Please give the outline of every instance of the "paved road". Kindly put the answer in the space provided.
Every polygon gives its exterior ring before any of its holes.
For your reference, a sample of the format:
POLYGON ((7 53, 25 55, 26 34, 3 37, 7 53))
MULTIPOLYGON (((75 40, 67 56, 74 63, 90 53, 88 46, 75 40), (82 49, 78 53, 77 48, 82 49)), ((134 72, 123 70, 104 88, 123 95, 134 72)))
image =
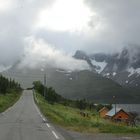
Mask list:
POLYGON ((5 112, 1 114, 0 115, 0 140, 55 140, 57 139, 64 140, 63 136, 58 133, 47 121, 47 120, 45 121, 44 117, 41 115, 34 102, 32 92, 30 91, 24 91, 23 94, 19 100, 14 106, 10 108, 5 112))
POLYGON ((42 116, 35 104, 33 98, 32 91, 24 91, 23 94, 20 99, 14 106, 10 108, 6 111, 4 113, 0 114, 0 140, 58 140, 107 140, 140 140, 140 135, 123 135, 103 134, 84 134, 67 130, 66 129, 55 126, 55 128, 42 116))

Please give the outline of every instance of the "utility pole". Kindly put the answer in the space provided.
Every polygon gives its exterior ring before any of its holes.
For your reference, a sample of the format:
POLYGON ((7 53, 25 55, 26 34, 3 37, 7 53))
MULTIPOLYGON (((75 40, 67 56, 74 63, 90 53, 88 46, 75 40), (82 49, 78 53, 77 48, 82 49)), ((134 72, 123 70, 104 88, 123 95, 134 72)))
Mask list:
POLYGON ((46 72, 44 70, 44 98, 46 94, 46 72))
POLYGON ((43 81, 44 81, 43 85, 44 83, 44 91, 43 95, 45 98, 46 92, 46 72, 44 68, 41 69, 41 70, 44 74, 43 78, 44 77, 43 81))
POLYGON ((113 96, 115 107, 115 115, 116 113, 116 98, 117 97, 113 96))

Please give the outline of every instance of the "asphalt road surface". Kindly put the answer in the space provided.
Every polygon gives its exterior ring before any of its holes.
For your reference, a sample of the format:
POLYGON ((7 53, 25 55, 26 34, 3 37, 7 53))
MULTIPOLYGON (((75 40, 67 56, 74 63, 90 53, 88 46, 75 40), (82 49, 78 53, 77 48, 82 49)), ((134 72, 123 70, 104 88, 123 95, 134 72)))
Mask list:
POLYGON ((63 128, 57 126, 53 127, 53 125, 45 118, 42 115, 38 109, 34 102, 32 91, 24 91, 21 97, 17 103, 13 106, 0 115, 0 140, 140 140, 140 135, 123 135, 103 134, 84 134, 67 130, 63 128))
POLYGON ((56 139, 64 140, 63 136, 58 133, 53 126, 50 125, 47 121, 40 113, 34 102, 32 91, 24 91, 23 94, 19 100, 14 106, 10 108, 6 111, 4 113, 0 114, 0 140, 58 140, 56 139))

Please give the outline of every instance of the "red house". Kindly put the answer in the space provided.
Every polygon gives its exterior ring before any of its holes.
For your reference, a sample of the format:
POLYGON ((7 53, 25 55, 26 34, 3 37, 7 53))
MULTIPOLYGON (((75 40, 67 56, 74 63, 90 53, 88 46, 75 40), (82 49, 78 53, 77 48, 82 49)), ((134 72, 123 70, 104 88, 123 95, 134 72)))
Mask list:
POLYGON ((130 115, 122 109, 120 108, 115 108, 117 109, 114 108, 110 110, 105 116, 107 118, 109 118, 113 120, 123 121, 124 120, 129 120, 130 119, 130 115))

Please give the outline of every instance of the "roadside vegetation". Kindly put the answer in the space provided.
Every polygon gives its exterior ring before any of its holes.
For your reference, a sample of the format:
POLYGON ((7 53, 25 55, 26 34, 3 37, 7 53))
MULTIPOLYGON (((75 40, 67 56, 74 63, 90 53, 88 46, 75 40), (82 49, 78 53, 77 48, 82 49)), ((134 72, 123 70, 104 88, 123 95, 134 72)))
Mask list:
POLYGON ((1 75, 0 78, 0 113, 4 111, 9 107, 13 105, 19 98, 21 94, 19 93, 21 93, 21 89, 20 85, 13 80, 12 79, 8 79, 4 77, 1 75))
MULTIPOLYGON (((78 100, 74 101, 65 99, 56 93, 55 94, 55 90, 52 88, 51 88, 53 92, 50 92, 48 89, 50 88, 46 88, 46 94, 45 98, 43 95, 44 93, 44 88, 42 84, 38 82, 34 82, 35 94, 35 100, 40 109, 44 116, 45 116, 51 121, 56 124, 67 128, 73 130, 81 132, 98 133, 132 133, 139 134, 140 132, 140 126, 134 126, 136 127, 128 126, 127 126, 123 124, 117 124, 112 122, 108 120, 103 119, 98 116, 98 111, 101 107, 102 109, 102 105, 94 106, 89 103, 84 99, 82 100, 78 100), (59 98, 55 98, 58 100, 53 101, 51 100, 54 100, 54 97, 59 97, 60 100, 57 99, 59 98), (48 98, 46 98, 47 95, 48 98)), ((111 107, 109 104, 108 107, 111 107)))

